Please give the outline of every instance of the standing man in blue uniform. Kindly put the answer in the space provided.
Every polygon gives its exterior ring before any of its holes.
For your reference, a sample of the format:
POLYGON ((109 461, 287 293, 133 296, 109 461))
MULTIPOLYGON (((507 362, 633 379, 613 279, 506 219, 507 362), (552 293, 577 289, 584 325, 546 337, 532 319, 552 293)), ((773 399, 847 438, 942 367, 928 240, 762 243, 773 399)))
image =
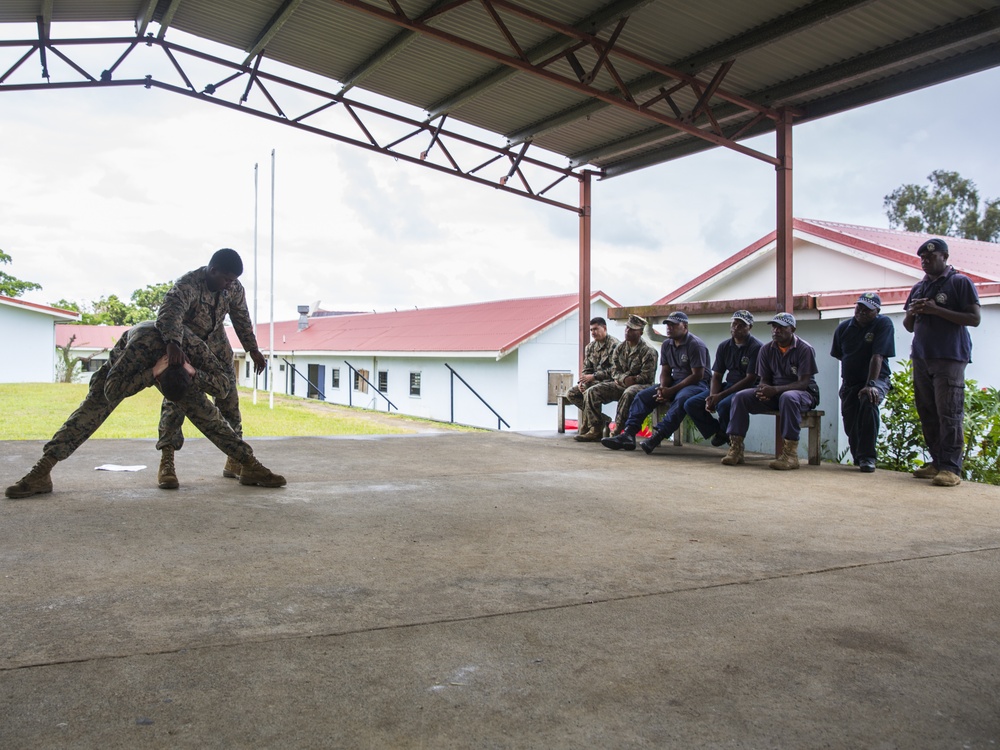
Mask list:
POLYGON ((604 446, 613 450, 634 450, 636 446, 635 437, 641 428, 646 416, 654 411, 658 403, 669 403, 666 415, 654 428, 652 436, 641 443, 642 450, 649 455, 666 436, 674 432, 680 425, 685 415, 685 405, 689 399, 702 396, 708 392, 710 356, 707 347, 703 341, 688 331, 688 317, 685 312, 675 311, 665 319, 668 339, 662 344, 660 360, 661 368, 660 385, 641 390, 632 402, 627 420, 619 435, 600 440, 604 446))
POLYGON ((842 384, 839 392, 844 430, 847 435, 853 463, 864 473, 873 473, 876 467, 876 443, 880 425, 879 406, 890 388, 890 371, 887 360, 895 355, 893 324, 889 318, 880 315, 881 299, 877 293, 868 292, 861 295, 857 301, 853 318, 842 322, 834 332, 831 355, 842 362, 842 384))
POLYGON ((961 483, 961 472, 964 447, 964 386, 966 365, 971 361, 972 341, 967 327, 977 327, 981 320, 980 304, 977 292, 971 280, 947 264, 949 253, 946 241, 934 238, 923 243, 917 250, 925 277, 913 287, 905 304, 904 328, 913 333, 911 353, 913 368, 915 402, 931 462, 913 473, 917 478, 931 478, 936 486, 955 486, 961 483))
POLYGON ((711 383, 707 394, 689 399, 685 405, 685 410, 704 438, 711 439, 712 446, 719 447, 728 443, 728 426, 732 398, 738 391, 754 386, 757 376, 758 353, 763 343, 750 334, 754 322, 753 315, 748 310, 736 310, 731 319, 731 338, 720 343, 717 349, 712 370, 711 383))

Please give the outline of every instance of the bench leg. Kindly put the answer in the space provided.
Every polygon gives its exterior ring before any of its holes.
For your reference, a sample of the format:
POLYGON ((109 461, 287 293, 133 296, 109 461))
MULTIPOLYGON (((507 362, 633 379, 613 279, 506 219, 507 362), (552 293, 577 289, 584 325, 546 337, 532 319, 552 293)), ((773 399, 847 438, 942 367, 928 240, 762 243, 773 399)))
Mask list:
POLYGON ((808 439, 808 463, 815 466, 820 464, 821 435, 820 422, 819 418, 809 419, 808 428, 809 432, 808 439))
POLYGON ((565 433, 565 412, 566 400, 564 394, 557 397, 557 432, 561 434, 565 433))

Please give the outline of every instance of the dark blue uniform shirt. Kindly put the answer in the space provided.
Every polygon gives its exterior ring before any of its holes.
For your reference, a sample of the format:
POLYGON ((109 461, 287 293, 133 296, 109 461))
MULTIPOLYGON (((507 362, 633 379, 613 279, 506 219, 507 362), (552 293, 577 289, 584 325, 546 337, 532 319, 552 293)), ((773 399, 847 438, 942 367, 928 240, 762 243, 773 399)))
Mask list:
POLYGON ((758 355, 763 342, 749 334, 743 345, 737 345, 731 337, 718 345, 712 371, 723 376, 723 385, 727 388, 743 379, 748 374, 757 372, 758 355))
POLYGON ((888 384, 890 374, 888 359, 895 356, 893 324, 889 318, 879 315, 867 327, 861 327, 853 317, 842 322, 835 331, 830 355, 842 362, 842 379, 846 386, 857 386, 866 384, 869 378, 869 365, 873 354, 880 354, 883 358, 878 379, 888 384))
MULTIPOLYGON (((962 362, 971 362, 972 343, 968 328, 945 320, 938 315, 915 315, 911 356, 924 359, 947 359, 962 362)), ((949 267, 943 276, 933 282, 926 277, 912 287, 904 308, 908 310, 912 299, 933 298, 938 306, 955 311, 965 311, 969 306, 980 303, 975 287, 968 277, 955 271, 954 267, 949 267)))
POLYGON ((707 385, 710 380, 710 362, 708 348, 700 338, 688 332, 683 340, 676 347, 672 339, 665 340, 661 347, 661 364, 669 367, 671 374, 671 385, 689 376, 694 368, 703 367, 705 371, 702 381, 707 385))

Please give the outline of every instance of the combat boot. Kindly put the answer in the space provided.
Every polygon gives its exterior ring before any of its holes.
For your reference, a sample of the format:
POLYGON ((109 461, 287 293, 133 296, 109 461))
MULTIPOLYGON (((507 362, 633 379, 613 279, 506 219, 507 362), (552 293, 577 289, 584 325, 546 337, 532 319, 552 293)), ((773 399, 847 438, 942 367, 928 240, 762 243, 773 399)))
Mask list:
POLYGON ((272 488, 280 487, 285 485, 286 481, 284 477, 273 473, 259 462, 254 456, 249 461, 242 464, 242 470, 239 479, 240 485, 254 485, 272 488))
POLYGON ((157 477, 158 486, 162 489, 175 489, 179 488, 179 484, 174 465, 174 447, 166 446, 161 451, 161 459, 158 470, 157 477))
POLYGON ((13 485, 6 488, 5 497, 12 499, 19 499, 28 497, 38 494, 44 494, 52 492, 51 470, 58 460, 50 456, 43 456, 23 478, 13 485))
POLYGON ((722 465, 733 466, 745 463, 744 452, 744 437, 737 435, 730 435, 729 438, 730 443, 728 452, 721 460, 722 465))
POLYGON ((798 451, 799 441, 784 439, 783 444, 783 449, 780 455, 769 464, 772 469, 779 470, 794 470, 799 468, 798 451))
POLYGON ((231 457, 227 457, 227 461, 221 475, 226 478, 239 478, 241 471, 241 464, 236 460, 231 457))
POLYGON ((654 430, 649 438, 643 440, 640 444, 641 449, 648 455, 660 445, 665 436, 664 434, 658 431, 654 430))

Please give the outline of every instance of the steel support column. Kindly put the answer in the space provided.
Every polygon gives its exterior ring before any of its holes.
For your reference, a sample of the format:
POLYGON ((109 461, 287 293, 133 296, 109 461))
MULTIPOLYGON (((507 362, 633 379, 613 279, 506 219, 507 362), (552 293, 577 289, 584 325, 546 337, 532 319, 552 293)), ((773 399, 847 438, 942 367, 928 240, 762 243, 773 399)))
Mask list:
POLYGON ((776 153, 779 163, 776 167, 776 233, 777 237, 776 258, 776 293, 777 311, 795 312, 791 309, 793 302, 793 201, 792 114, 787 110, 781 110, 776 132, 777 136, 776 153))
POLYGON ((585 349, 590 339, 591 257, 591 200, 592 172, 584 169, 580 183, 579 246, 579 335, 578 378, 582 376, 585 356, 585 349))

